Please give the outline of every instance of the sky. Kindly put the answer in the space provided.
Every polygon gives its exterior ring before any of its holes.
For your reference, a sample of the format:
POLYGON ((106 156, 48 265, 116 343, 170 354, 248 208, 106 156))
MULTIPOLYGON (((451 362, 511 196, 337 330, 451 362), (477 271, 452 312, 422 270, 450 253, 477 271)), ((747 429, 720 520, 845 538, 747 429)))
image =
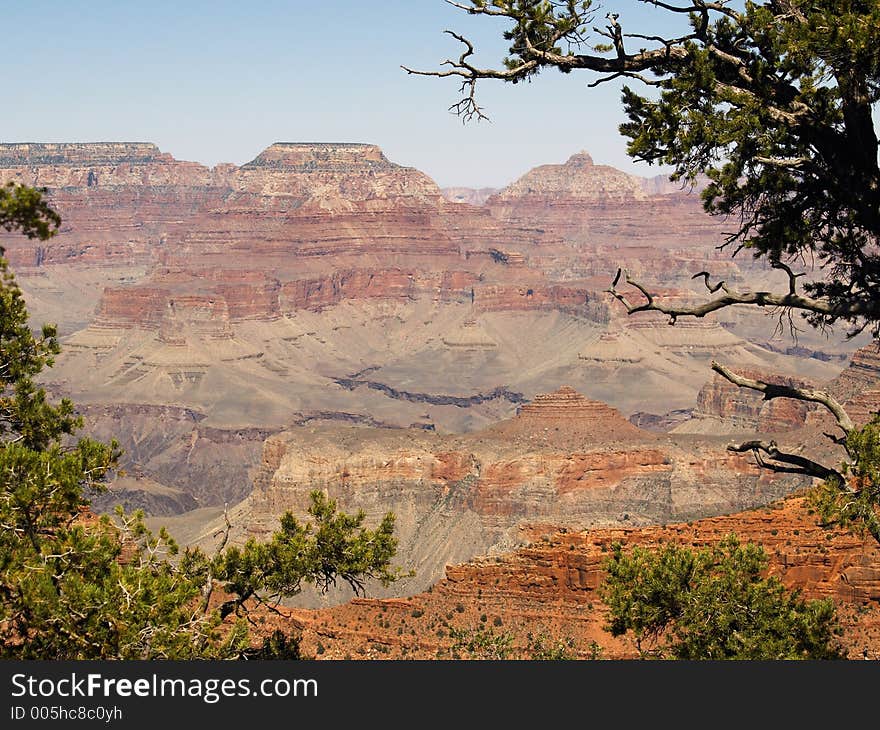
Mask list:
MULTIPOLYGON (((442 186, 503 187, 538 164, 557 163, 584 149, 597 161, 648 177, 664 170, 631 161, 616 127, 623 121, 619 83, 587 89, 593 77, 585 72, 565 75, 550 69, 529 84, 480 83, 479 99, 492 121, 465 124, 447 108, 459 98, 456 80, 408 76, 399 66, 436 70, 445 58, 457 58, 461 48, 443 29, 459 31, 474 41, 480 66, 499 66, 506 49, 502 20, 469 16, 440 0, 294 0, 204 1, 31 0, 3 5, 2 40, 4 51, 4 112, 0 117, 0 142, 149 141, 181 160, 193 160, 211 166, 220 162, 246 163, 275 141, 378 143, 391 161, 423 170, 442 186)), ((628 27, 652 33, 664 30, 667 13, 630 0, 611 3, 628 27)), ((607 10, 596 13, 599 24, 607 10)))

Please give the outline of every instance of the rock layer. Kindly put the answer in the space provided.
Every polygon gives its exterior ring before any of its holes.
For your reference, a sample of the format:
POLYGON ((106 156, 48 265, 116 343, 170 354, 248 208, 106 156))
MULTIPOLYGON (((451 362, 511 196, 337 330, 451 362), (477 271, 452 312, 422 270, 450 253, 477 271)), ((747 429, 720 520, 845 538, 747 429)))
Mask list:
MULTIPOLYGON (((521 543, 523 525, 537 521, 580 528, 590 525, 642 525, 734 511, 775 499, 802 484, 799 480, 759 471, 749 456, 729 453, 718 439, 678 439, 640 431, 610 407, 588 400, 568 387, 525 404, 514 419, 466 436, 443 435, 435 432, 313 426, 290 430, 267 439, 252 493, 231 512, 235 540, 268 535, 283 511, 305 512, 311 491, 318 489, 339 500, 342 509, 364 509, 372 522, 389 510, 396 514, 402 564, 416 569, 418 576, 382 593, 390 596, 425 588, 440 576, 445 565, 521 543)), ((341 601, 348 594, 336 591, 328 597, 302 596, 304 602, 341 601)))
MULTIPOLYGON (((591 246, 600 243, 625 246, 644 245, 670 247, 684 238, 710 238, 718 234, 717 226, 702 212, 697 194, 657 192, 657 185, 607 166, 594 164, 590 154, 582 152, 574 155, 563 165, 544 165, 531 170, 518 180, 486 201, 485 205, 494 217, 510 225, 539 225, 574 243, 591 246), (634 218, 635 210, 652 222, 649 227, 634 218)), ((662 261, 653 251, 651 258, 662 261)))
MULTIPOLYGON (((762 393, 734 385, 716 373, 709 382, 701 388, 692 418, 697 421, 710 422, 712 424, 702 423, 701 427, 712 429, 719 433, 738 432, 778 433, 802 428, 807 422, 809 412, 816 410, 816 405, 789 398, 765 400, 762 393)), ((745 377, 788 387, 805 388, 814 388, 815 384, 800 379, 776 374, 737 368, 736 373, 745 377)), ((678 428, 679 432, 694 428, 694 424, 690 423, 678 428)))
POLYGON ((359 599, 343 605, 318 611, 292 610, 283 626, 302 630, 304 650, 320 659, 357 658, 449 658, 453 647, 452 629, 469 634, 484 630, 498 636, 511 634, 511 657, 533 657, 535 637, 543 634, 546 642, 571 640, 574 654, 584 659, 595 655, 590 642, 596 642, 603 659, 637 658, 635 642, 611 637, 603 628, 608 614, 596 591, 604 578, 603 563, 613 542, 656 548, 668 543, 699 547, 712 544, 733 531, 741 540, 761 543, 771 558, 770 573, 779 577, 786 585, 801 589, 806 598, 831 598, 836 602, 843 629, 841 644, 850 658, 880 658, 880 553, 875 543, 846 533, 821 529, 801 498, 793 498, 771 508, 667 526, 632 529, 601 529, 575 532, 537 525, 532 528, 533 543, 516 551, 448 567, 444 578, 425 593, 392 600, 359 599))

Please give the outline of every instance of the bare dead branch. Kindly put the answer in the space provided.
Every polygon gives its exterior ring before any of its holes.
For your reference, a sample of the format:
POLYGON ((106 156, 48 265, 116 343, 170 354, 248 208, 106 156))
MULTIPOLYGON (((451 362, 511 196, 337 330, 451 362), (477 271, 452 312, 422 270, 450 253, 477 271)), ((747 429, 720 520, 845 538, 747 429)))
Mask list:
POLYGON ((846 484, 845 480, 840 472, 801 455, 781 451, 775 441, 750 440, 739 444, 732 444, 727 447, 728 451, 738 453, 753 452, 758 466, 776 472, 803 475, 825 480, 832 479, 837 479, 839 484, 846 484), (764 455, 773 460, 768 462, 764 455))
POLYGON ((794 274, 784 263, 775 267, 789 272, 789 293, 781 294, 764 291, 750 292, 741 292, 731 289, 721 282, 713 288, 709 283, 709 272, 701 272, 692 278, 704 277, 708 289, 713 293, 721 289, 725 292, 724 296, 697 305, 687 306, 676 306, 655 302, 654 298, 643 285, 632 279, 626 270, 619 270, 612 287, 606 291, 626 306, 628 314, 644 311, 657 311, 669 316, 673 322, 680 316, 692 316, 700 318, 724 308, 739 304, 745 304, 763 307, 784 307, 822 315, 833 318, 853 318, 872 314, 868 308, 873 305, 869 300, 863 299, 835 304, 824 298, 815 298, 796 293, 793 282, 802 274, 794 274), (640 304, 632 304, 615 288, 622 275, 625 282, 639 290, 647 301, 640 304))
POLYGON ((467 38, 451 30, 443 31, 465 45, 465 49, 456 61, 448 59, 440 65, 451 67, 443 71, 420 71, 404 66, 400 66, 407 74, 420 76, 445 77, 458 76, 469 82, 475 82, 480 79, 487 79, 514 80, 522 78, 538 66, 538 62, 534 60, 526 61, 510 69, 503 70, 481 69, 471 64, 468 60, 474 53, 474 46, 467 38))
MULTIPOLYGON (((209 570, 202 592, 201 612, 203 615, 207 613, 215 585, 213 571, 209 570)), ((224 503, 224 518, 225 526, 222 539, 214 553, 214 559, 218 558, 227 545, 232 526, 228 514, 228 503, 224 503)))
MULTIPOLYGON (((592 71, 605 75, 588 85, 593 86, 621 77, 635 79, 652 86, 662 85, 662 81, 652 80, 640 73, 649 70, 665 69, 661 76, 670 73, 669 61, 684 61, 689 55, 688 42, 699 41, 714 55, 735 67, 745 86, 751 81, 744 60, 715 46, 707 35, 711 13, 717 13, 741 22, 741 15, 728 7, 725 1, 707 2, 700 0, 679 6, 655 0, 638 0, 676 13, 693 14, 699 19, 691 33, 673 38, 637 33, 624 33, 616 13, 606 13, 608 24, 604 30, 593 27, 595 33, 610 40, 613 56, 570 52, 572 48, 588 43, 584 31, 592 19, 592 12, 583 12, 572 3, 552 3, 559 12, 549 24, 551 31, 536 47, 530 34, 526 32, 516 38, 521 43, 514 49, 521 62, 503 70, 476 67, 468 60, 473 54, 473 44, 461 35, 449 30, 444 31, 466 46, 458 61, 448 59, 441 64, 449 69, 434 71, 423 71, 401 66, 408 74, 441 77, 458 76, 465 80, 461 90, 468 90, 468 97, 449 108, 464 116, 485 118, 474 101, 475 83, 481 79, 522 80, 542 67, 551 66, 567 72, 578 69, 592 71), (656 44, 655 48, 642 48, 636 53, 626 53, 624 38, 640 39, 656 44), (570 53, 561 53, 556 50, 560 41, 568 41, 570 53)), ((470 5, 454 0, 445 0, 448 4, 470 15, 480 15, 508 19, 518 24, 523 23, 522 9, 514 6, 506 8, 494 3, 482 6, 470 5)), ((754 96, 750 90, 737 85, 718 82, 715 90, 728 96, 733 104, 738 97, 752 100, 754 96)), ((791 111, 764 104, 764 108, 776 119, 793 123, 809 110, 797 108, 791 111)))
POLYGON ((724 280, 719 280, 719 282, 713 286, 709 284, 710 273, 705 270, 694 275, 692 279, 703 277, 706 288, 708 289, 710 293, 715 293, 721 289, 722 289, 726 292, 730 292, 724 280))
POLYGON ((787 168, 795 168, 800 167, 810 162, 810 158, 805 157, 791 158, 783 158, 756 156, 754 159, 758 162, 771 166, 787 168))
POLYGON ((781 385, 744 377, 736 374, 714 360, 711 364, 711 369, 736 386, 763 392, 765 400, 783 397, 821 404, 832 413, 842 431, 848 435, 854 428, 853 422, 841 404, 830 394, 824 391, 781 385))
POLYGON ((661 86, 662 82, 649 79, 643 75, 635 72, 621 71, 605 76, 603 76, 594 81, 587 84, 587 88, 594 88, 604 83, 612 81, 618 78, 631 78, 637 80, 646 85, 651 86, 661 86))

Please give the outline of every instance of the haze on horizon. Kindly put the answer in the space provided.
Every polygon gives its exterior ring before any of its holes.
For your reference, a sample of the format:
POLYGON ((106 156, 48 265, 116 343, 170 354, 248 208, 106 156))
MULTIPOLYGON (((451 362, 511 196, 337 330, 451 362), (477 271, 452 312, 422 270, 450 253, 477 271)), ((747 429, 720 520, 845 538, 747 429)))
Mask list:
MULTIPOLYGON (((147 7, 101 0, 87 3, 50 0, 4 8, 6 53, 15 60, 15 72, 5 79, 8 113, 0 123, 1 142, 151 141, 176 158, 214 165, 221 162, 246 163, 275 141, 364 142, 378 144, 391 161, 426 171, 440 186, 503 187, 536 165, 563 162, 576 151, 588 150, 596 162, 648 177, 664 170, 631 161, 616 127, 624 118, 619 104, 620 83, 586 89, 590 76, 549 71, 528 85, 483 84, 478 94, 493 121, 465 124, 446 108, 459 98, 455 80, 409 77, 399 66, 434 70, 446 58, 459 56, 460 44, 441 31, 448 28, 464 33, 478 45, 480 65, 498 65, 507 48, 500 34, 505 26, 470 17, 441 0, 371 3, 343 0, 320 3, 274 0, 249 3, 157 0, 147 7)), ((665 14, 630 0, 620 19, 657 29, 665 14)))

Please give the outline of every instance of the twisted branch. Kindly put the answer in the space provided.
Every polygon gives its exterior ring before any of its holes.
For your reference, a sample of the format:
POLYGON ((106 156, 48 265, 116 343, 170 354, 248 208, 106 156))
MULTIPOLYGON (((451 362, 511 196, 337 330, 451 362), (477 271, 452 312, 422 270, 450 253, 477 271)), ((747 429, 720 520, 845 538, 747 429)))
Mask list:
POLYGON ((802 475, 819 478, 823 480, 836 479, 839 484, 845 484, 846 480, 838 470, 829 467, 801 455, 780 451, 775 441, 750 440, 739 444, 732 444, 727 447, 728 451, 739 453, 752 452, 759 467, 775 472, 802 475), (768 457, 774 461, 767 461, 763 455, 768 457))
POLYGON ((712 370, 739 387, 755 390, 764 394, 764 400, 770 400, 781 397, 820 404, 832 413, 842 431, 847 435, 853 430, 854 424, 842 405, 828 392, 776 384, 748 378, 738 375, 719 363, 712 361, 711 366, 712 370))
POLYGON ((866 299, 832 304, 828 299, 810 297, 796 292, 796 281, 803 273, 795 273, 783 262, 774 262, 772 267, 785 271, 789 278, 789 293, 782 294, 765 291, 742 292, 731 289, 723 280, 712 286, 709 282, 710 273, 704 271, 694 275, 693 279, 703 278, 710 293, 723 291, 724 295, 712 300, 695 305, 673 305, 655 302, 654 297, 644 286, 632 278, 626 270, 619 268, 611 287, 605 291, 624 304, 629 314, 644 311, 658 311, 670 317, 670 322, 674 324, 679 316, 692 316, 701 318, 711 313, 733 305, 744 304, 765 307, 783 307, 823 315, 830 318, 851 318, 871 315, 870 302, 866 299), (633 304, 616 288, 622 276, 625 283, 637 289, 647 299, 643 304, 633 304))

